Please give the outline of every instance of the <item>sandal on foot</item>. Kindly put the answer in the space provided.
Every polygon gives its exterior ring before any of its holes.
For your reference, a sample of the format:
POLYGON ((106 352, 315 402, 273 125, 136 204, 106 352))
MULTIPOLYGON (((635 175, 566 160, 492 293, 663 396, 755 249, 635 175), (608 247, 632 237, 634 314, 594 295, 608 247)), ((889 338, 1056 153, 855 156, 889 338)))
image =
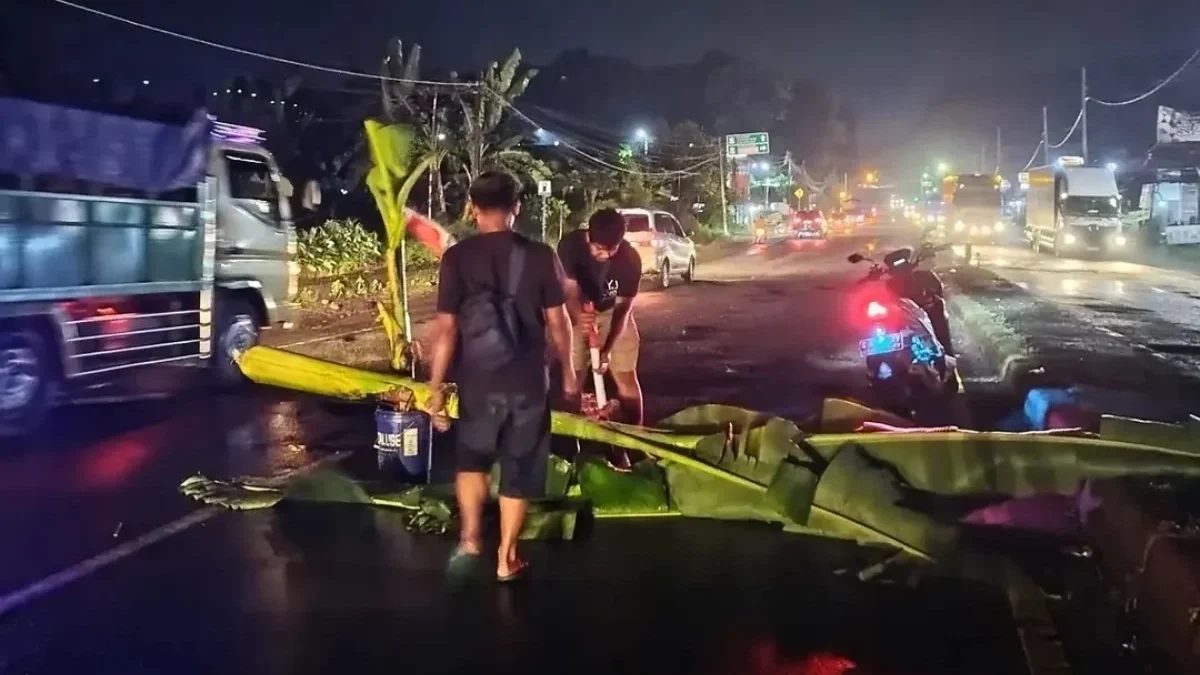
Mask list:
POLYGON ((506 575, 497 574, 496 580, 501 583, 510 583, 524 580, 528 575, 530 568, 530 564, 522 559, 518 559, 515 565, 510 567, 510 573, 506 575))

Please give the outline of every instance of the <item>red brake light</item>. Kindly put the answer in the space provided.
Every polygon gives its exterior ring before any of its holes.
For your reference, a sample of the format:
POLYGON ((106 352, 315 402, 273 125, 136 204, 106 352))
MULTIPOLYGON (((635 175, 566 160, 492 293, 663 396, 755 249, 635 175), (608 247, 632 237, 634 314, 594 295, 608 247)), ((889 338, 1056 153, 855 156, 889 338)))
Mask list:
POLYGON ((868 303, 866 310, 867 317, 873 319, 878 319, 886 317, 888 313, 887 308, 882 304, 876 301, 872 301, 868 303))

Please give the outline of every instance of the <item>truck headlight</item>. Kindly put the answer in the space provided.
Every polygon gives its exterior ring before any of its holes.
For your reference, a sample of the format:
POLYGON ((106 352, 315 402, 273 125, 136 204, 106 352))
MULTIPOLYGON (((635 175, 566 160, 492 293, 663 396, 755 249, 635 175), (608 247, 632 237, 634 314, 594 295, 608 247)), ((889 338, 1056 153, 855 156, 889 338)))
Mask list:
POLYGON ((1127 240, 1125 236, 1120 234, 1116 234, 1112 239, 1112 241, 1115 246, 1121 247, 1126 246, 1127 240))
POLYGON ((997 221, 994 226, 994 232, 999 233, 1003 232, 1005 228, 1005 224, 1001 221, 997 221))
POLYGON ((1076 236, 1070 233, 1065 233, 1062 238, 1063 245, 1073 245, 1077 242, 1076 236))
POLYGON ((955 222, 954 226, 955 232, 961 232, 965 230, 967 225, 962 221, 960 220, 955 222))

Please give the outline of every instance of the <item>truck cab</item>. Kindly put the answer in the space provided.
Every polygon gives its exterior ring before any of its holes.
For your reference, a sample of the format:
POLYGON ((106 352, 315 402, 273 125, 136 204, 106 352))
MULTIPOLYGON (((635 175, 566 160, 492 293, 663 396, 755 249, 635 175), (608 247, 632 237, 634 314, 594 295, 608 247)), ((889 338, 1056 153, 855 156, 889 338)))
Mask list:
POLYGON ((1128 242, 1123 230, 1120 195, 1113 172, 1109 168, 1084 166, 1080 158, 1062 158, 1057 165, 1030 170, 1026 212, 1026 228, 1032 247, 1036 251, 1048 250, 1059 256, 1096 252, 1108 256, 1118 255, 1126 249, 1128 242))

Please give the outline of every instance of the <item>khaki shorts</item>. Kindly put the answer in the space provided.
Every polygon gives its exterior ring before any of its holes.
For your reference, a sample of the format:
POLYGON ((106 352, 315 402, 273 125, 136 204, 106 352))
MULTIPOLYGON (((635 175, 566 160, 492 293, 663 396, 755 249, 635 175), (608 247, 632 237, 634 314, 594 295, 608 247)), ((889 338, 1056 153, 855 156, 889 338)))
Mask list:
MULTIPOLYGON (((640 337, 634 317, 630 315, 625 329, 613 347, 609 357, 609 371, 623 373, 636 371, 640 345, 640 337)), ((582 372, 590 368, 590 353, 586 332, 578 324, 573 330, 572 340, 574 365, 577 371, 582 372)), ((599 345, 603 346, 610 332, 613 312, 611 310, 596 314, 595 323, 599 332, 599 345)))

